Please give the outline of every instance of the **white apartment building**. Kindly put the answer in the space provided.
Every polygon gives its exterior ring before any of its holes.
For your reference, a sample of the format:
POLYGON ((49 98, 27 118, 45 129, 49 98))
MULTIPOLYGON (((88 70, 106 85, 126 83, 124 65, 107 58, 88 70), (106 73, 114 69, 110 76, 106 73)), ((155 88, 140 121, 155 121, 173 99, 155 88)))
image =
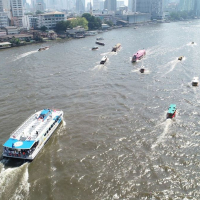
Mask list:
POLYGON ((22 18, 23 24, 23 28, 28 29, 26 30, 35 29, 37 27, 38 23, 36 22, 38 22, 38 18, 36 16, 30 15, 24 15, 23 20, 22 18))
POLYGON ((41 28, 42 26, 46 26, 48 29, 52 29, 55 28, 55 27, 57 23, 57 22, 64 21, 68 18, 66 17, 65 13, 60 12, 56 11, 54 12, 44 14, 40 14, 38 17, 38 27, 41 28))
POLYGON ((22 0, 13 0, 9 1, 11 2, 11 7, 12 19, 11 19, 13 22, 15 26, 19 27, 23 27, 22 18, 24 15, 23 8, 23 4, 22 0))
POLYGON ((8 18, 7 13, 3 12, 0 12, 0 28, 8 26, 8 18))

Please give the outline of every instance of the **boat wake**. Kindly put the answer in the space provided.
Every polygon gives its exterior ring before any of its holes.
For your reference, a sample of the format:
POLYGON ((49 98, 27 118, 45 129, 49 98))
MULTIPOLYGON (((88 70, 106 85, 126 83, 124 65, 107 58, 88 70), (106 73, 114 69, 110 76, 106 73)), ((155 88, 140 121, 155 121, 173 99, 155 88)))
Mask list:
POLYGON ((197 46, 197 43, 193 43, 192 45, 192 43, 188 43, 187 46, 197 46))
POLYGON ((8 199, 12 200, 19 199, 28 199, 29 192, 29 188, 30 184, 28 182, 29 175, 28 173, 28 169, 29 163, 25 163, 22 165, 18 167, 13 168, 9 168, 5 169, 5 167, 3 163, 6 162, 5 159, 3 159, 0 164, 0 189, 1 187, 0 194, 0 199, 8 199))
POLYGON ((37 50, 33 51, 27 52, 17 56, 14 60, 15 61, 30 55, 35 53, 39 51, 37 50))
MULTIPOLYGON (((165 74, 164 73, 162 77, 173 71, 178 63, 182 62, 176 58, 175 60, 169 62, 165 65, 163 66, 166 67, 170 67, 171 65, 171 67, 165 74)), ((185 60, 185 57, 182 59, 185 60)))
POLYGON ((95 70, 99 71, 103 70, 106 71, 107 69, 107 67, 105 65, 101 64, 102 65, 97 65, 92 68, 91 71, 95 71, 95 70))
POLYGON ((104 56, 117 55, 117 52, 104 52, 106 53, 102 53, 99 55, 104 56))
POLYGON ((164 124, 163 122, 164 129, 163 133, 160 135, 155 143, 156 144, 153 144, 151 148, 153 149, 161 143, 164 139, 166 135, 167 134, 171 124, 172 124, 172 120, 171 119, 167 119, 165 122, 164 124))

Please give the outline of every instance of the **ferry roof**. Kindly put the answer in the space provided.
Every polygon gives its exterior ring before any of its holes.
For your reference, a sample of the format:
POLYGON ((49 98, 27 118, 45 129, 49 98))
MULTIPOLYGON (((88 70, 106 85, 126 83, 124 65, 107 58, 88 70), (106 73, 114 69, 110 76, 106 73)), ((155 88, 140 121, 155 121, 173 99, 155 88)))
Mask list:
POLYGON ((36 141, 20 141, 16 139, 10 138, 4 143, 3 147, 4 146, 5 147, 17 149, 30 149, 33 145, 35 142, 36 141))
POLYGON ((170 104, 168 111, 168 113, 169 113, 173 114, 176 110, 176 104, 170 104))
POLYGON ((133 55, 139 56, 143 55, 145 52, 144 48, 143 50, 142 50, 137 51, 137 53, 133 55))

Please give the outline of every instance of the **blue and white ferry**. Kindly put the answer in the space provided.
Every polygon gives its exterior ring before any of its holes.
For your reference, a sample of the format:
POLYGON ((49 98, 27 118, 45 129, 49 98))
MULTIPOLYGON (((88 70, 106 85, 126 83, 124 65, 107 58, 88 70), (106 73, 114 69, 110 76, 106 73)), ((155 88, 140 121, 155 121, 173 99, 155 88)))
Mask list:
POLYGON ((32 115, 20 126, 11 134, 9 139, 7 140, 3 146, 3 157, 29 160, 33 160, 48 140, 51 136, 60 123, 62 122, 63 118, 63 111, 60 110, 44 109, 40 111, 39 111, 32 115))

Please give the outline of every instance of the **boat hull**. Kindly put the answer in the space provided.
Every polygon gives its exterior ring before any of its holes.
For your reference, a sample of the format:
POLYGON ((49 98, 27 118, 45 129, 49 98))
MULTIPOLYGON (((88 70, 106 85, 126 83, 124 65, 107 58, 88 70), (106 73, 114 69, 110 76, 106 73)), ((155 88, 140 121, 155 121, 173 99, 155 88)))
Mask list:
POLYGON ((192 82, 192 86, 198 86, 198 82, 192 82))

